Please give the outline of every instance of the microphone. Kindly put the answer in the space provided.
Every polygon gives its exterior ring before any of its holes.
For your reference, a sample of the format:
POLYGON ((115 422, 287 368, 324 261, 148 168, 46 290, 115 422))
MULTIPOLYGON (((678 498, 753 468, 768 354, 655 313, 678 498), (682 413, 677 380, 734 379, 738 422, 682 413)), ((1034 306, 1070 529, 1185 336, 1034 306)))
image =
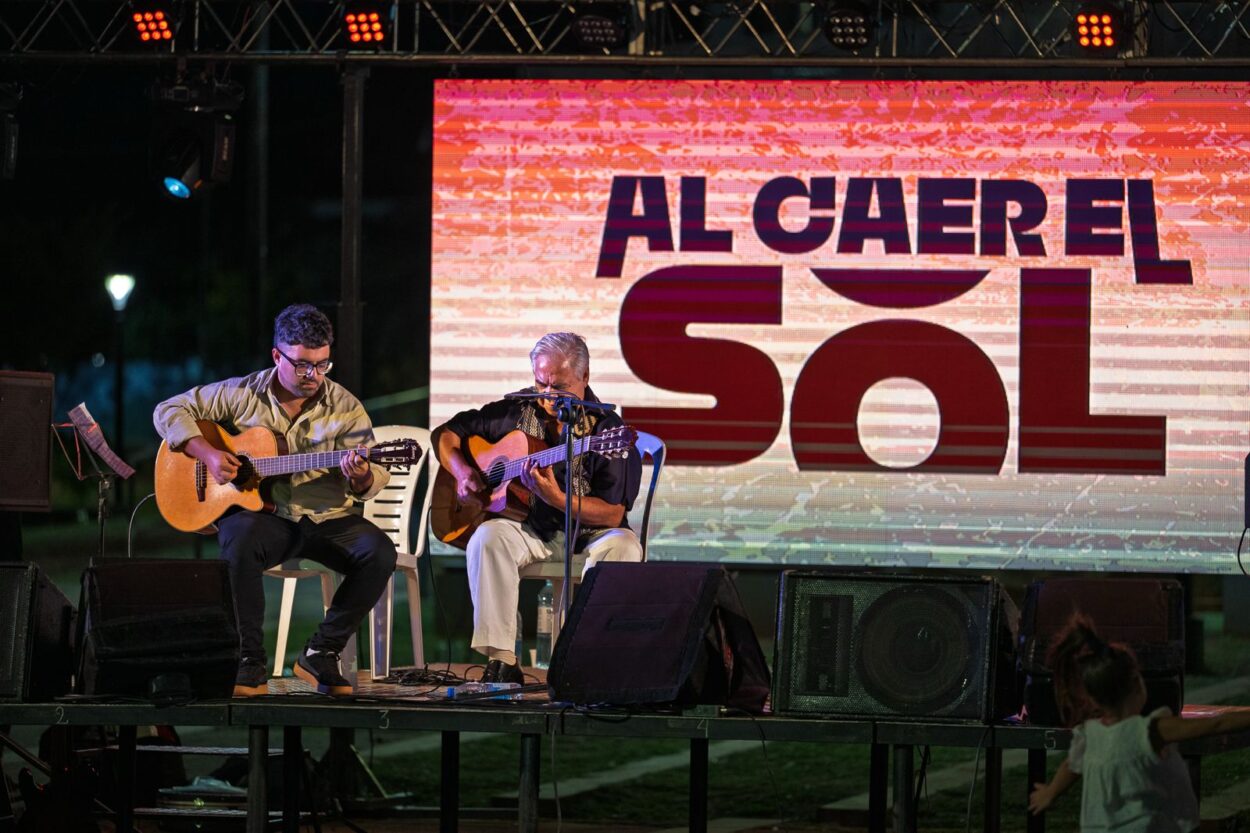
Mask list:
POLYGON ((555 390, 548 392, 525 389, 503 395, 505 400, 540 400, 544 399, 553 400, 571 397, 571 393, 555 390))

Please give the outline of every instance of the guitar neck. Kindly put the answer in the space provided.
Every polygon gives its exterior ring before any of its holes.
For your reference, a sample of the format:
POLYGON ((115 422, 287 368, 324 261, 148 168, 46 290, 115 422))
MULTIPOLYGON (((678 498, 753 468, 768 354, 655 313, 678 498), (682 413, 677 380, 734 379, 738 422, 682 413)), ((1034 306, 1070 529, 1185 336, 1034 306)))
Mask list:
MULTIPOLYGON (((531 461, 538 467, 547 467, 564 461, 566 456, 566 448, 561 445, 539 451, 519 459, 507 461, 503 467, 502 474, 497 481, 491 476, 492 486, 496 486, 520 476, 527 463, 531 461)), ((584 453, 591 447, 594 436, 588 436, 574 441, 573 448, 573 455, 578 456, 584 453)))
POLYGON ((257 474, 263 477, 278 476, 325 468, 337 468, 343 459, 353 451, 351 449, 326 452, 303 453, 270 457, 251 458, 251 462, 257 474))

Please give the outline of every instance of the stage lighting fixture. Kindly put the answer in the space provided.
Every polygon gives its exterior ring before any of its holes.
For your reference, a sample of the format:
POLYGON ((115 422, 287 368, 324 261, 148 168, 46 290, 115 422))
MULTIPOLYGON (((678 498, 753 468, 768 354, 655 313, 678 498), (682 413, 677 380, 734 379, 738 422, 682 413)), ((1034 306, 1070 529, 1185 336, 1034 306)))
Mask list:
POLYGON ((1118 51, 1123 25, 1123 15, 1108 5, 1085 5, 1080 7, 1073 19, 1073 37, 1077 44, 1086 51, 1101 53, 1113 53, 1118 51))
POLYGON ((384 3, 359 1, 346 3, 343 10, 342 23, 342 32, 350 44, 350 48, 357 49, 364 48, 381 49, 389 43, 393 19, 393 6, 384 3))
POLYGON ((581 49, 588 52, 609 52, 624 45, 628 39, 628 29, 624 20, 618 16, 611 17, 600 14, 579 13, 574 20, 571 27, 573 38, 581 49))
POLYGON ((827 5, 822 28, 826 38, 834 47, 849 52, 858 52, 869 44, 876 24, 872 14, 867 7, 858 3, 834 2, 827 5))
POLYGON ((176 26, 175 21, 167 4, 146 2, 133 4, 130 16, 132 30, 140 43, 155 45, 171 44, 174 37, 176 26))
POLYGON ((215 184, 228 182, 232 175, 235 152, 235 128, 232 114, 242 101, 242 87, 210 81, 157 86, 153 89, 152 98, 163 108, 157 119, 150 159, 152 171, 166 195, 174 199, 185 200, 215 184))

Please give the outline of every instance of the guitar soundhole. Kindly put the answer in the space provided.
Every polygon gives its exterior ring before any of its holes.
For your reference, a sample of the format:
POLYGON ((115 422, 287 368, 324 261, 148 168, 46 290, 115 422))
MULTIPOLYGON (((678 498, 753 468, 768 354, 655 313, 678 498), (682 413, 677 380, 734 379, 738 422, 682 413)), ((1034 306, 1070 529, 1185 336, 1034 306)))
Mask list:
POLYGON ((487 474, 488 485, 493 488, 503 481, 506 467, 506 463, 501 460, 497 460, 490 468, 487 474))
POLYGON ((254 464, 248 456, 235 454, 241 462, 236 476, 232 481, 232 485, 243 490, 249 484, 256 475, 254 464))

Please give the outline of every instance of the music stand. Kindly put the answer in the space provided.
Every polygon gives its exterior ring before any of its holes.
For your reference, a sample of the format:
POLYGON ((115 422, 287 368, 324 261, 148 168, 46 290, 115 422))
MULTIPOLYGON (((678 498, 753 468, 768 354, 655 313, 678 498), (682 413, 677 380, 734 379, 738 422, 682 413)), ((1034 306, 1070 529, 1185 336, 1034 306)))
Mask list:
MULTIPOLYGON (((75 446, 80 450, 77 438, 81 438, 87 448, 87 457, 97 479, 97 507, 98 541, 97 555, 102 559, 104 554, 105 521, 108 515, 107 502, 108 494, 112 490, 114 477, 127 479, 135 473, 134 469, 117 455, 108 445, 101 428, 88 411, 84 401, 69 411, 70 423, 52 427, 73 427, 76 435, 75 446), (107 472, 100 466, 101 461, 108 468, 107 472)), ((71 460, 59 434, 56 434, 58 441, 78 480, 84 480, 91 475, 84 473, 81 463, 81 452, 77 463, 71 460)), ((91 557, 89 564, 94 565, 95 556, 91 557)))

